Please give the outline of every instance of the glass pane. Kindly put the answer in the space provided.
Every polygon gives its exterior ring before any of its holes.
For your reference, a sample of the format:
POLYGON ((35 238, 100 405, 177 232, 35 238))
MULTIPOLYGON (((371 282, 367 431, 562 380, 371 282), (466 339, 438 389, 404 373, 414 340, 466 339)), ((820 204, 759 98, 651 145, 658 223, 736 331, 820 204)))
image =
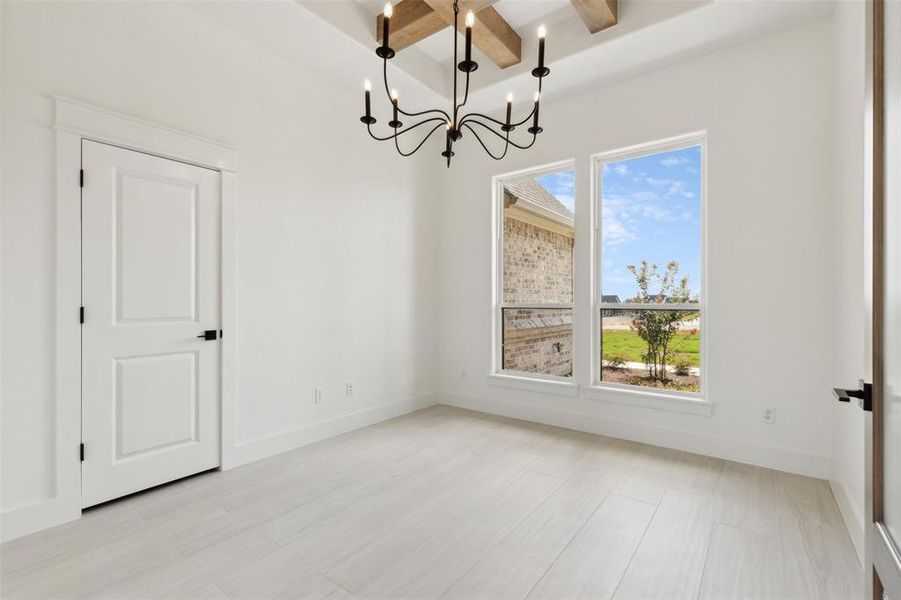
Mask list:
POLYGON ((701 384, 700 373, 700 325, 699 312, 695 310, 639 310, 601 309, 601 381, 677 391, 699 392, 701 384))
POLYGON ((573 302, 574 201, 573 197, 574 171, 570 170, 539 177, 526 177, 504 183, 503 302, 508 303, 528 304, 541 303, 569 304, 573 302))
POLYGON ((701 289, 701 227, 702 159, 700 145, 651 154, 604 164, 600 175, 602 244, 601 277, 602 301, 614 303, 635 300, 640 294, 639 281, 644 263, 646 276, 656 273, 659 277, 644 291, 644 295, 669 302, 674 294, 697 299, 701 289))
POLYGON ((572 377, 572 309, 540 309, 506 308, 502 310, 503 340, 503 369, 528 373, 572 377))

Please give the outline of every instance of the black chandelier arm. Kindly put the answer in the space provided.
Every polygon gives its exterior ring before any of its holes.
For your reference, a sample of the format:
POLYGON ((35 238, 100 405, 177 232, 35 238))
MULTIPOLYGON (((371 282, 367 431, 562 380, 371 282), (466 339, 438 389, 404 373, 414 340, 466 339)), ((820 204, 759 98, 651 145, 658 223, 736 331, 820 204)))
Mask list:
POLYGON ((481 122, 475 119, 469 119, 463 125, 475 133, 473 129, 468 123, 473 123, 479 125, 491 133, 503 140, 510 145, 522 150, 526 150, 532 147, 535 143, 537 139, 537 133, 532 133, 532 141, 527 145, 521 145, 509 139, 509 131, 507 136, 500 134, 487 124, 481 122))
POLYGON ((463 137, 463 127, 469 131, 487 154, 493 159, 499 161, 505 158, 511 146, 521 150, 527 150, 534 146, 542 130, 538 123, 543 79, 551 71, 544 66, 546 28, 542 25, 539 29, 538 65, 530 73, 539 80, 531 109, 525 117, 515 122, 511 120, 512 95, 508 95, 505 121, 477 112, 463 113, 469 99, 471 74, 479 65, 471 59, 473 18, 472 10, 467 16, 465 35, 465 60, 459 63, 459 20, 460 0, 453 0, 453 34, 452 99, 448 110, 436 108, 414 112, 409 112, 400 107, 396 90, 391 89, 388 79, 388 61, 397 54, 389 45, 389 21, 392 12, 390 4, 386 5, 382 25, 382 44, 375 52, 383 61, 383 85, 393 116, 388 125, 393 131, 391 135, 381 137, 371 130, 376 121, 371 112, 371 83, 367 80, 364 86, 364 114, 359 120, 366 124, 368 135, 378 141, 393 141, 399 156, 408 157, 418 152, 443 124, 446 128, 445 150, 440 154, 446 158, 448 168, 454 154, 453 145, 463 137), (433 125, 408 152, 401 148, 399 138, 406 133, 432 123, 433 125), (511 132, 530 121, 534 121, 527 131, 532 134, 532 139, 524 138, 522 143, 511 140, 511 132), (495 153, 480 128, 484 129, 501 140, 504 146, 495 153), (418 117, 423 119, 404 128, 400 114, 414 122, 418 117), (465 79, 460 83, 458 71, 462 71, 465 79), (463 96, 458 94, 463 83, 463 96))
MULTIPOLYGON (((450 122, 451 120, 449 114, 442 109, 430 109, 418 112, 408 112, 402 109, 398 102, 398 112, 404 116, 413 117, 421 116, 431 113, 438 113, 444 117, 445 122, 450 122)), ((387 67, 388 59, 383 57, 383 79, 386 95, 390 103, 394 103, 390 93, 390 87, 387 80, 387 67)))
POLYGON ((464 127, 470 131, 488 155, 495 160, 502 160, 506 155, 511 143, 507 137, 503 153, 496 155, 491 151, 472 126, 467 123, 463 123, 460 127, 464 127))
POLYGON ((426 136, 420 141, 418 145, 409 152, 405 152, 401 150, 398 141, 397 136, 394 136, 395 146, 397 151, 401 156, 406 157, 410 156, 419 150, 423 145, 431 136, 433 133, 442 127, 442 123, 432 128, 426 136))
MULTIPOLYGON (((396 130, 394 134, 386 137, 381 137, 373 134, 371 124, 367 124, 367 130, 372 138, 378 141, 387 141, 396 138, 425 124, 436 121, 441 121, 442 124, 446 124, 446 120, 441 117, 431 117, 433 118, 425 119, 415 124, 399 130, 399 131, 396 130)), ((436 128, 441 126, 439 124, 436 128)))
MULTIPOLYGON (((474 113, 469 113, 464 116, 461 121, 464 123, 475 118, 481 118, 492 122, 500 126, 506 126, 507 124, 482 113, 472 112, 474 113)), ((509 123, 513 127, 518 127, 526 123, 534 116, 535 110, 534 102, 532 109, 521 121, 509 123)))

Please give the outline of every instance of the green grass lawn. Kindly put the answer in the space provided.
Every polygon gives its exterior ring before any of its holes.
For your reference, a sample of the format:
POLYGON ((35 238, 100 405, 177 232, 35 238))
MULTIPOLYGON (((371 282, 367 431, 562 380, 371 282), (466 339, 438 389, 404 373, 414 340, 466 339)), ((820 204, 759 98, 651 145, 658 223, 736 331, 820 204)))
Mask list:
MULTIPOLYGON (((648 349, 646 344, 634 331, 608 331, 602 333, 602 352, 604 360, 616 356, 622 357, 628 362, 642 362, 642 354, 648 349)), ((681 360, 687 361, 691 366, 700 366, 699 352, 700 338, 699 333, 679 332, 673 336, 670 346, 674 354, 672 365, 681 360)))

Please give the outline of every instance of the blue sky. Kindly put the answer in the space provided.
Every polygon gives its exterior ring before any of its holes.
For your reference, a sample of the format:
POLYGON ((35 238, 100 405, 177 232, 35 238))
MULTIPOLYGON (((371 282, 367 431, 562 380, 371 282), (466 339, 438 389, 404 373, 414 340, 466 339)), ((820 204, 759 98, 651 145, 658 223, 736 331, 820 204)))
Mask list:
MULTIPOLYGON (((700 146, 695 146, 605 164, 601 173, 602 251, 601 271, 603 294, 617 294, 623 300, 636 294, 635 281, 626 268, 627 264, 639 264, 643 259, 662 268, 671 260, 679 260, 680 274, 689 276, 689 285, 695 295, 700 292, 700 173, 701 163, 700 146)), ((572 210, 574 190, 574 172, 568 171, 538 178, 539 182, 572 210)))
POLYGON ((537 182, 549 191, 572 212, 575 213, 574 202, 574 193, 575 173, 572 169, 542 176, 536 178, 537 182))

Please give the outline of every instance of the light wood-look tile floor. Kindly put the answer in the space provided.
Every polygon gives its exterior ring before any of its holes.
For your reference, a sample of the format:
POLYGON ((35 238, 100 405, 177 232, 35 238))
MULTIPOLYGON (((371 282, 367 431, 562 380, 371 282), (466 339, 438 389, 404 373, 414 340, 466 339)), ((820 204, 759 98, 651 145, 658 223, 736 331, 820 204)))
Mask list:
POLYGON ((859 598, 862 594, 862 573, 827 483, 818 480, 661 448, 438 406, 226 472, 211 472, 139 494, 86 512, 83 519, 0 546, 3 597, 184 598, 489 598, 493 599, 714 598, 859 598))

